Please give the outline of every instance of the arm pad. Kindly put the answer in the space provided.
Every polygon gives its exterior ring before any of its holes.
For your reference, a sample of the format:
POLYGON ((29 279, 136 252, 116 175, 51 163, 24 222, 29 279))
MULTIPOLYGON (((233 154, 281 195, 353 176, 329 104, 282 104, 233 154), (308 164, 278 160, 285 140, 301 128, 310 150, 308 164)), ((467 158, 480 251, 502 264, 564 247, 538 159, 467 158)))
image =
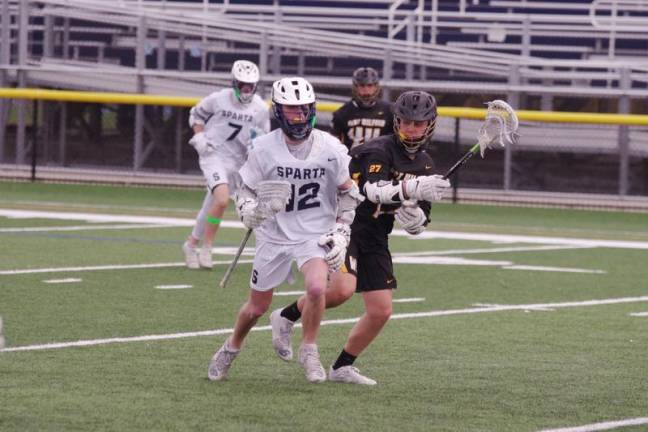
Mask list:
POLYGON ((378 204, 390 204, 399 203, 405 200, 402 189, 401 182, 391 182, 383 180, 373 183, 367 182, 364 187, 366 197, 372 202, 378 204))
POLYGON ((355 215, 355 208, 365 199, 362 195, 356 183, 354 181, 353 186, 345 190, 338 190, 338 205, 337 220, 342 223, 349 225, 353 222, 355 215))
POLYGON ((422 200, 431 202, 441 200, 444 194, 450 187, 450 182, 439 175, 431 175, 429 176, 419 176, 413 179, 397 182, 379 181, 375 183, 366 182, 365 187, 365 194, 369 200, 375 203, 386 204, 400 203, 406 200, 422 200))
POLYGON ((194 125, 205 125, 211 114, 206 111, 201 105, 204 102, 202 101, 190 109, 189 118, 189 126, 193 128, 194 125))

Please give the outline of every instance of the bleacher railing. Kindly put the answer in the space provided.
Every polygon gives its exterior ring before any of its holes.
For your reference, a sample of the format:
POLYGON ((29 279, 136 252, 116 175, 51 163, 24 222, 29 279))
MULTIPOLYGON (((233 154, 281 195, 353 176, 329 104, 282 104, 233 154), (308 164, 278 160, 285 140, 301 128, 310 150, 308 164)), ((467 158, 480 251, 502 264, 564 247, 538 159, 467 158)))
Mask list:
MULTIPOLYGON (((191 134, 186 122, 187 108, 193 106, 200 98, 136 94, 63 91, 1 88, 0 99, 33 100, 32 108, 28 113, 30 124, 23 133, 29 136, 29 145, 20 159, 16 156, 17 146, 7 147, 4 165, 24 166, 30 159, 33 166, 32 175, 37 178, 38 167, 92 167, 96 173, 94 181, 99 181, 105 171, 121 170, 136 173, 156 172, 158 176, 197 172, 195 154, 187 142, 191 134), (143 146, 139 149, 132 135, 134 126, 133 105, 145 106, 148 122, 143 146), (68 103, 85 110, 86 124, 70 125, 61 121, 60 107, 68 103)), ((473 168, 464 170, 455 183, 466 187, 543 192, 566 192, 616 194, 621 196, 648 196, 648 115, 629 115, 519 110, 518 115, 521 121, 519 144, 502 152, 495 152, 483 161, 475 161, 473 168)), ((433 145, 430 150, 442 166, 451 164, 468 146, 472 146, 485 113, 484 109, 457 107, 440 107, 438 124, 433 145)), ((340 103, 318 103, 318 124, 327 129, 330 113, 339 107, 340 103)), ((4 131, 8 142, 15 141, 18 131, 15 123, 4 131)))

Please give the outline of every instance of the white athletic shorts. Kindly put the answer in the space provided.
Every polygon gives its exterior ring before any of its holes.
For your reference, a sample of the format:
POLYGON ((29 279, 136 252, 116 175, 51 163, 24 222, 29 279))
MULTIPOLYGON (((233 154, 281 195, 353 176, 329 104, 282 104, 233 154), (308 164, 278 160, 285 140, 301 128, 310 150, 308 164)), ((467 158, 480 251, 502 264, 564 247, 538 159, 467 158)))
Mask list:
POLYGON ((242 181, 238 172, 240 165, 233 161, 226 158, 208 157, 199 159, 200 167, 206 180, 209 191, 213 192, 214 188, 221 184, 228 184, 229 186, 230 195, 233 195, 241 185, 242 181))
POLYGON ((289 281, 292 275, 291 270, 292 261, 296 261, 298 269, 312 258, 325 258, 326 252, 324 248, 318 245, 318 239, 313 239, 292 245, 284 245, 257 240, 253 268, 250 280, 250 287, 257 291, 268 291, 280 285, 285 281, 289 281))

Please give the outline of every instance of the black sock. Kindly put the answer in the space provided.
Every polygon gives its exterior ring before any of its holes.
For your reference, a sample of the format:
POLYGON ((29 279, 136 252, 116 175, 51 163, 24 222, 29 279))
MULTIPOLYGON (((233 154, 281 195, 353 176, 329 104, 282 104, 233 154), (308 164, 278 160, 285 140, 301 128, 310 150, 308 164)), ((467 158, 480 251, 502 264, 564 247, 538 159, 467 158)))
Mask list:
POLYGON ((294 303, 286 307, 281 311, 280 315, 285 318, 293 322, 295 322, 301 318, 301 313, 298 308, 297 304, 298 304, 296 300, 294 303))
POLYGON ((349 366, 353 364, 357 357, 350 354, 344 350, 342 350, 342 351, 337 359, 333 365, 332 368, 336 370, 340 368, 340 367, 349 366))

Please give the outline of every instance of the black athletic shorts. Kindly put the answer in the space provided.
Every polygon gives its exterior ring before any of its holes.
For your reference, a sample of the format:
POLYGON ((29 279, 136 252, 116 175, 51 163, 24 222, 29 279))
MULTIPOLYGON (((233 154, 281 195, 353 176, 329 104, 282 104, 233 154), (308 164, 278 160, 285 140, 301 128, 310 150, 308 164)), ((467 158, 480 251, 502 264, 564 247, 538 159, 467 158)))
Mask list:
POLYGON ((354 275, 357 279, 356 292, 363 292, 397 288, 397 282, 393 272, 393 266, 391 254, 386 243, 371 241, 363 241, 362 236, 354 235, 352 230, 351 239, 345 259, 345 264, 341 271, 354 275))

